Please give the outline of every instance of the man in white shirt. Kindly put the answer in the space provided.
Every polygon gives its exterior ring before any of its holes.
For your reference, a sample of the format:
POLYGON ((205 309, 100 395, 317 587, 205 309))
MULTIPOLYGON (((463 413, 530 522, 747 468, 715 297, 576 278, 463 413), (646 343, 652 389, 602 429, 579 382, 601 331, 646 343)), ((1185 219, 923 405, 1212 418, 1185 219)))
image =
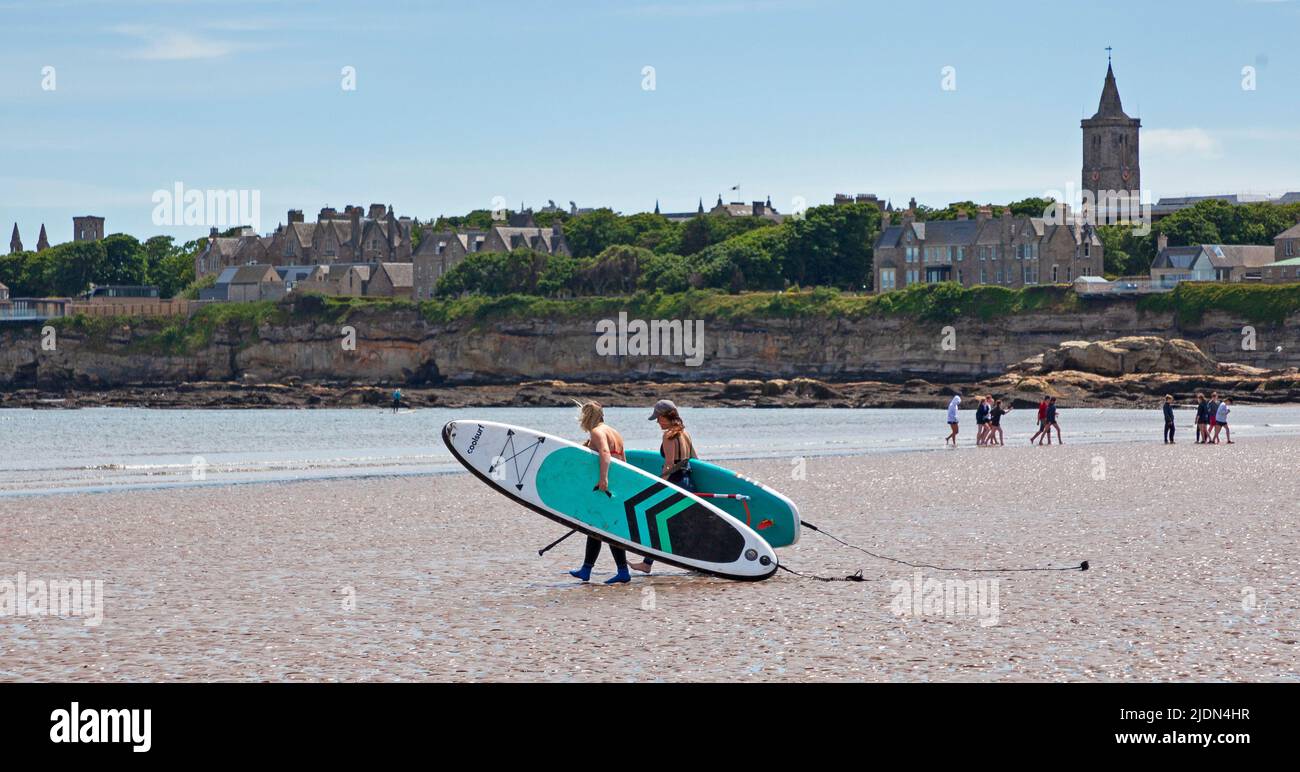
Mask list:
POLYGON ((953 396, 948 406, 947 413, 947 421, 950 427, 950 433, 945 440, 945 446, 950 442, 956 448, 958 431, 958 409, 962 400, 959 394, 953 396))

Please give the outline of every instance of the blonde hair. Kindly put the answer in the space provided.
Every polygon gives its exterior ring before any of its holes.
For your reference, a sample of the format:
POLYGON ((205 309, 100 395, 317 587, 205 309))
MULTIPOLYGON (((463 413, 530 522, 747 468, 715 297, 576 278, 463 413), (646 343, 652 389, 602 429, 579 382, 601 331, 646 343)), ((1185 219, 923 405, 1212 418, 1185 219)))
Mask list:
POLYGON ((604 422, 603 409, 601 405, 594 401, 589 401, 585 403, 575 401, 580 408, 578 419, 580 425, 583 430, 589 432, 604 422))

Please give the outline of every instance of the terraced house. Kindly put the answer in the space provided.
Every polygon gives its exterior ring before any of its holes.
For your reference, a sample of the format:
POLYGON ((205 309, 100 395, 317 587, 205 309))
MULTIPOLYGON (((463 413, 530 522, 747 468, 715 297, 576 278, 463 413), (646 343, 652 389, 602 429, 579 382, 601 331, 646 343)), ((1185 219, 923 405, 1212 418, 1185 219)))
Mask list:
POLYGON ((885 227, 874 245, 875 292, 886 292, 915 284, 954 281, 965 286, 988 284, 1015 288, 1043 283, 1064 283, 1086 275, 1101 276, 1103 265, 1103 246, 1093 227, 1087 224, 1056 224, 1046 219, 1023 216, 992 217, 990 207, 982 207, 975 219, 917 222, 910 210, 903 215, 902 223, 885 227))

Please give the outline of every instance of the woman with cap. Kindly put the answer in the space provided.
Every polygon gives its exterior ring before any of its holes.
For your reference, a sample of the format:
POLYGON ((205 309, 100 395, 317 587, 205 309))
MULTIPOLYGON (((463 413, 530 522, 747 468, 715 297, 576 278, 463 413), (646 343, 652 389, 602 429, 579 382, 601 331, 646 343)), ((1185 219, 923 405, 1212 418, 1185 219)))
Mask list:
MULTIPOLYGON (((672 401, 666 399, 656 402, 649 420, 656 420, 663 431, 660 450, 663 461, 660 477, 688 491, 694 492, 695 489, 690 477, 689 460, 697 457, 694 446, 676 406, 672 401)), ((630 563, 629 567, 646 573, 650 573, 653 563, 653 557, 643 556, 641 563, 630 563)))

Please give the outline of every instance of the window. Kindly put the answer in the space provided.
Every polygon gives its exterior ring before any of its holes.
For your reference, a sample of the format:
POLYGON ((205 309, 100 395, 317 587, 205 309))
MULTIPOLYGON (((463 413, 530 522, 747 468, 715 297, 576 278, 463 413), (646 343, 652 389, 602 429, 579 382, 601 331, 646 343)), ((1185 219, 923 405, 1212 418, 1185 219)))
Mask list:
POLYGON ((908 285, 918 283, 919 279, 919 272, 914 269, 906 271, 906 279, 908 285))
POLYGON ((979 272, 979 284, 987 284, 987 276, 986 269, 982 265, 979 272))
POLYGON ((1051 272, 1051 278, 1053 283, 1056 283, 1058 280, 1058 266, 1054 265, 1053 264, 1051 272))
POLYGON ((895 268, 882 268, 880 272, 880 291, 892 290, 896 288, 895 268))
POLYGON ((964 260, 965 252, 964 246, 957 247, 956 259, 959 263, 964 260))
POLYGON ((1037 283, 1037 267, 1032 263, 1026 263, 1023 267, 1023 282, 1027 285, 1037 283))
POLYGON ((1083 248, 1083 254, 1085 258, 1090 257, 1090 244, 1088 241, 1084 241, 1083 248))
POLYGON ((949 260, 945 261, 950 263, 959 260, 959 248, 956 246, 950 246, 948 250, 948 259, 949 260))
POLYGON ((916 263, 918 256, 918 247, 906 247, 906 262, 911 263, 916 263))

